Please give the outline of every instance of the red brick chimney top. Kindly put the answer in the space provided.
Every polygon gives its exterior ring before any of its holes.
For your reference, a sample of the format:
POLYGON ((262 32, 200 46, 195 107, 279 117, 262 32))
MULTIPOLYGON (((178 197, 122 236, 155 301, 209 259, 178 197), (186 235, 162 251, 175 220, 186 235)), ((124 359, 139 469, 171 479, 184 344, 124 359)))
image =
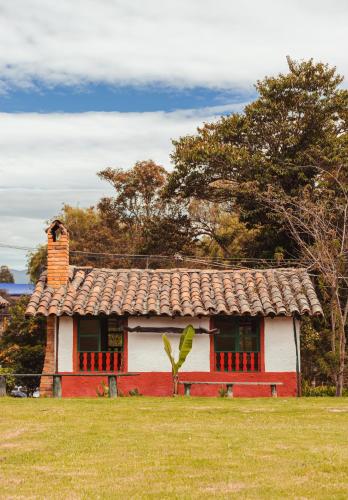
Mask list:
POLYGON ((67 283, 69 274, 69 235, 67 230, 63 223, 57 219, 55 219, 46 230, 48 241, 47 272, 47 284, 55 289, 67 283))

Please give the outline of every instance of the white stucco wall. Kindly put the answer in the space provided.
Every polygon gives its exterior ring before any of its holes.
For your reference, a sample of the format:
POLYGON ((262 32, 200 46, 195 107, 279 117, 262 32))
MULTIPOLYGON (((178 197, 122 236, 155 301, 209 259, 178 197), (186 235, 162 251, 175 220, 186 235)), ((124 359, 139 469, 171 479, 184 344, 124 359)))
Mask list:
MULTIPOLYGON (((292 318, 284 317, 280 317, 276 318, 265 318, 264 340, 265 342, 265 372, 296 372, 296 354, 294 338, 293 323, 292 318)), ((300 347, 299 335, 300 325, 296 320, 296 327, 298 342, 298 350, 300 347)))
MULTIPOLYGON (((163 346, 162 334, 158 332, 128 332, 128 370, 138 372, 162 372, 171 370, 171 365, 163 346)), ((190 372, 197 371, 210 371, 210 342, 209 335, 205 334, 195 334, 192 348, 181 370, 190 372)), ((150 327, 152 326, 157 328, 166 327, 185 328, 188 324, 192 324, 196 328, 202 327, 209 330, 209 318, 174 318, 152 317, 148 318, 138 317, 128 319, 128 326, 132 328, 137 326, 150 327)), ((174 358, 177 359, 180 334, 167 334, 172 346, 174 354, 174 358)))
POLYGON ((58 348, 58 372, 73 372, 73 318, 64 316, 59 318, 58 348))
MULTIPOLYGON (((264 340, 265 372, 296 372, 296 355, 294 339, 292 318, 280 317, 275 319, 265 318, 264 340)), ((139 372, 157 372, 170 371, 170 363, 163 347, 162 334, 157 332, 150 333, 146 332, 128 332, 128 370, 139 372)), ((64 316, 59 319, 58 350, 58 370, 62 372, 73 372, 73 318, 64 316)), ((194 339, 192 349, 188 356, 182 369, 189 372, 201 371, 210 372, 210 340, 208 334, 197 334, 194 339)), ((128 319, 128 326, 132 328, 137 326, 150 327, 174 327, 183 329, 190 323, 196 328, 202 327, 209 330, 209 318, 176 318, 152 317, 148 318, 142 317, 132 317, 128 319)), ((174 356, 177 359, 180 334, 167 334, 173 348, 174 356)), ((300 344, 299 337, 300 325, 297 321, 296 327, 298 339, 298 347, 300 344)))

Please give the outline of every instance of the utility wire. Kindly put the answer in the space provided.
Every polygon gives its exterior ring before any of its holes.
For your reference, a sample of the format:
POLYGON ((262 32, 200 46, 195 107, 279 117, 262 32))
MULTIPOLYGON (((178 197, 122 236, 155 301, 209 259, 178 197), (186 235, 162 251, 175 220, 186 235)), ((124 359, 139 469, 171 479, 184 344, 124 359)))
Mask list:
MULTIPOLYGON (((70 250, 69 254, 79 254, 93 256, 100 256, 120 258, 132 258, 145 259, 150 258, 173 259, 180 260, 182 259, 200 261, 203 259, 204 261, 241 262, 267 262, 280 264, 283 263, 292 263, 299 262, 299 259, 284 259, 280 260, 268 258, 256 258, 244 257, 240 258, 236 257, 215 257, 207 256, 199 257, 192 255, 177 254, 171 255, 147 254, 123 254, 107 252, 95 252, 74 250, 70 250)), ((38 248, 24 246, 12 245, 0 242, 0 247, 3 248, 15 249, 27 251, 34 251, 38 248)))
MULTIPOLYGON (((182 262, 191 262, 200 265, 208 266, 208 265, 226 269, 237 269, 254 268, 251 266, 261 265, 265 267, 279 267, 296 266, 302 262, 297 259, 284 259, 280 260, 268 258, 257 258, 247 257, 243 258, 233 257, 215 257, 205 256, 203 257, 179 254, 171 255, 137 254, 125 254, 106 252, 94 252, 86 251, 72 250, 68 253, 78 256, 95 257, 99 259, 107 258, 122 259, 135 259, 149 261, 152 259, 182 262)), ((35 251, 37 248, 17 245, 11 245, 0 241, 0 248, 6 248, 27 251, 35 251)))

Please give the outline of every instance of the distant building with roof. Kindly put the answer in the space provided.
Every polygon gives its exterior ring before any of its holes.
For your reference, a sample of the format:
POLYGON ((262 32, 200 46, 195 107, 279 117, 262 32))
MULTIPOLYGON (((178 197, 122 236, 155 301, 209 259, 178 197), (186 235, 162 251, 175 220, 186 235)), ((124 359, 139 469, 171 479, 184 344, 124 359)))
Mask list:
POLYGON ((30 295, 32 294, 34 289, 34 285, 30 284, 5 283, 0 283, 0 290, 6 292, 7 295, 14 299, 24 295, 30 295))

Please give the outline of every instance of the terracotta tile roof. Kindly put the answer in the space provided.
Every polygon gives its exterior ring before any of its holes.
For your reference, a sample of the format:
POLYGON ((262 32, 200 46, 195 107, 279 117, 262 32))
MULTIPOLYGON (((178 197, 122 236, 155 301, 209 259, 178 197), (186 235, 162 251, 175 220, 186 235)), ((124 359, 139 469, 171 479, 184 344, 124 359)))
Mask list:
POLYGON ((47 286, 45 272, 40 278, 32 295, 26 311, 27 315, 100 315, 165 315, 169 316, 228 315, 254 315, 271 316, 299 314, 322 315, 322 310, 309 276, 304 269, 243 270, 213 270, 169 269, 148 270, 134 269, 101 269, 70 266, 68 284, 55 290, 47 286))

